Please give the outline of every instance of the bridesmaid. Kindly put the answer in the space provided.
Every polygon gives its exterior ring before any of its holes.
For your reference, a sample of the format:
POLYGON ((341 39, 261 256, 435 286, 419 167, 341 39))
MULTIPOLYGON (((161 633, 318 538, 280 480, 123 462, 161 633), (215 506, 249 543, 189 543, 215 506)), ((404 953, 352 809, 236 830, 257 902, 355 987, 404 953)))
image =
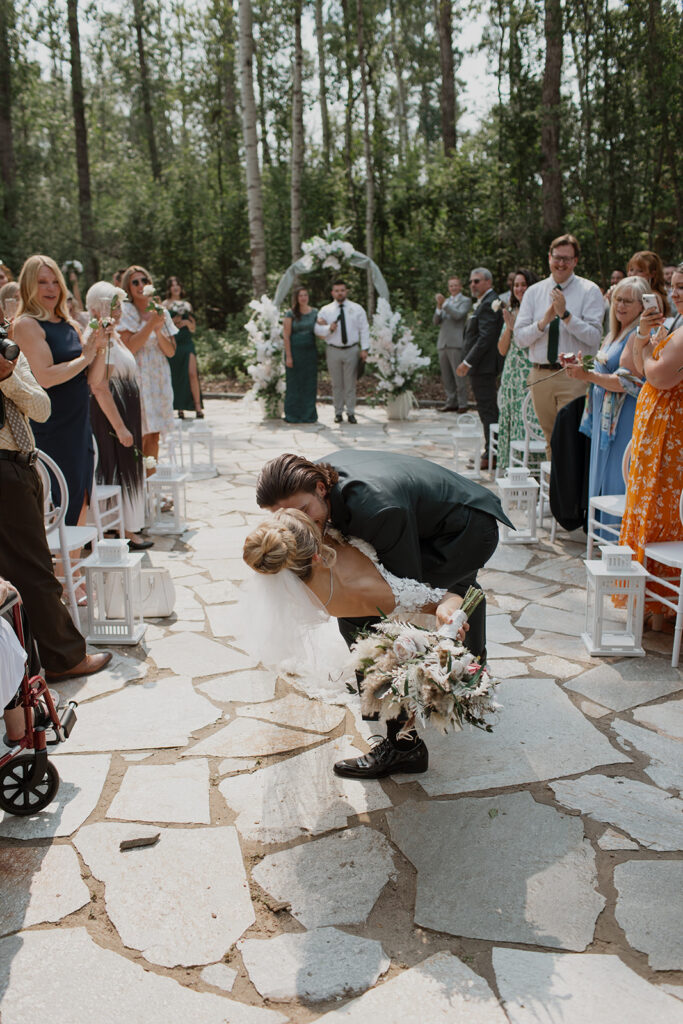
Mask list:
POLYGON ((69 491, 66 525, 84 525, 92 483, 94 455, 89 411, 90 401, 89 385, 103 380, 106 337, 99 328, 82 344, 79 330, 68 314, 66 284, 57 264, 47 256, 33 255, 26 260, 19 277, 20 299, 14 326, 14 339, 26 356, 34 377, 47 392, 51 401, 51 416, 43 423, 31 423, 37 447, 53 458, 64 474, 69 491))
MULTIPOLYGON (((499 472, 503 473, 510 463, 510 442, 525 439, 525 429, 522 414, 522 404, 527 393, 526 384, 531 365, 526 352, 514 343, 514 327, 522 298, 528 287, 536 282, 537 278, 531 270, 519 269, 514 274, 509 309, 502 309, 505 325, 498 342, 498 352, 505 360, 498 397, 499 421, 497 467, 499 472)), ((529 415, 536 425, 537 421, 533 406, 529 408, 529 415)))
POLYGON ((178 278, 173 276, 168 278, 166 296, 162 304, 169 312, 178 331, 175 337, 176 347, 175 355, 169 358, 172 380, 174 407, 180 419, 184 418, 185 411, 195 411, 197 419, 204 419, 196 355, 193 338, 196 328, 196 323, 191 304, 186 300, 184 290, 178 278))
POLYGON ((294 291, 291 309, 285 313, 283 328, 286 374, 286 389, 284 407, 284 419, 291 423, 311 423, 317 421, 316 399, 317 391, 317 349, 314 332, 317 310, 309 305, 309 294, 307 288, 301 287, 294 291))

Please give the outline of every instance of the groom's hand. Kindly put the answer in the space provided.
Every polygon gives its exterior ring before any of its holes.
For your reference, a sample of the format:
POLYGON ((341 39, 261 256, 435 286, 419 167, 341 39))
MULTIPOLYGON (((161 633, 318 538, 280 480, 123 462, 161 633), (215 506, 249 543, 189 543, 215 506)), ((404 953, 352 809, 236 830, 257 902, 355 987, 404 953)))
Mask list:
MULTIPOLYGON (((450 622, 454 613, 460 609, 463 599, 461 596, 451 593, 447 593, 442 601, 437 607, 435 613, 437 624, 437 628, 450 622)), ((469 630, 469 623, 465 622, 458 632, 458 639, 464 641, 466 632, 469 630)))

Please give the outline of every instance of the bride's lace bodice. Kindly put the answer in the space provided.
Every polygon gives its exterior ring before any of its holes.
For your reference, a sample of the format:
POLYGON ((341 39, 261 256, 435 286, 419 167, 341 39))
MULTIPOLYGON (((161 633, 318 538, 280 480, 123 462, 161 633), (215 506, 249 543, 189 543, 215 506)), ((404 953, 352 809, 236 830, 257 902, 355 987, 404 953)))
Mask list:
POLYGON ((448 591, 444 589, 434 588, 425 583, 410 579, 397 577, 382 565, 374 548, 367 542, 357 537, 346 537, 337 530, 328 526, 325 534, 339 543, 349 543, 372 561, 391 589, 395 600, 395 607, 391 615, 395 616, 418 612, 427 604, 440 602, 448 591))

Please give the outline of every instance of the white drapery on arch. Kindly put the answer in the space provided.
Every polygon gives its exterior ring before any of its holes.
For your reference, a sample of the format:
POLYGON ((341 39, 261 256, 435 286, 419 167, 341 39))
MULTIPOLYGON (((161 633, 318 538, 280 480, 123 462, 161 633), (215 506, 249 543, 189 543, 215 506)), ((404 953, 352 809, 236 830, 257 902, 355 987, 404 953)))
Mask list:
MULTIPOLYGON (((279 308, 287 297, 296 279, 300 276, 310 273, 313 268, 310 260, 306 254, 296 261, 285 271, 278 284, 273 303, 279 308)), ((389 301, 389 290, 385 280, 379 268, 374 261, 364 254, 354 250, 346 261, 353 266, 364 269, 370 269, 373 284, 379 296, 389 301)))

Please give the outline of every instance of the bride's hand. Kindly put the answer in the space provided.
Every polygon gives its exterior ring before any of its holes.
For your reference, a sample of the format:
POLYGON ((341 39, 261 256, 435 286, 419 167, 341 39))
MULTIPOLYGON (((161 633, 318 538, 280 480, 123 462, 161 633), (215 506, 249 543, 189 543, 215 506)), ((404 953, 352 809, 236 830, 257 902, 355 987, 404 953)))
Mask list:
MULTIPOLYGON (((454 613, 460 609, 463 600, 461 596, 449 593, 437 607, 435 613, 438 628, 450 622, 454 613)), ((469 623, 465 622, 458 632, 458 640, 464 641, 466 633, 469 629, 469 623)))

